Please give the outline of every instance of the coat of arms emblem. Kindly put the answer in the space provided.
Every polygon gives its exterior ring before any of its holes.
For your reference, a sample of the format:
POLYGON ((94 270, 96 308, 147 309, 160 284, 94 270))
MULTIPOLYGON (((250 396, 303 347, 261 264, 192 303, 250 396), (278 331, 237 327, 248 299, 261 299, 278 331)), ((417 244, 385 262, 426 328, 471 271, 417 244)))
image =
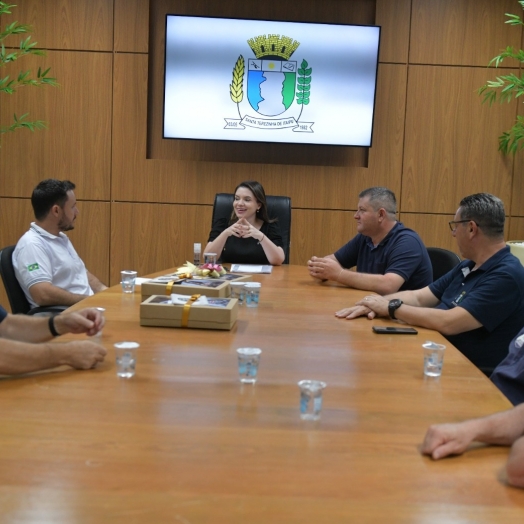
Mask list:
POLYGON ((240 55, 234 67, 230 92, 231 100, 237 104, 240 120, 226 118, 226 129, 245 129, 245 126, 268 129, 292 128, 294 132, 314 132, 311 128, 314 122, 299 122, 304 105, 308 105, 310 100, 312 70, 304 59, 299 66, 297 61, 289 60, 301 43, 286 36, 270 34, 255 37, 248 40, 249 45, 256 57, 248 59, 247 76, 247 99, 250 106, 260 117, 241 114, 240 105, 244 96, 244 87, 245 65, 244 57, 240 55), (286 115, 295 101, 301 108, 298 116, 286 115))

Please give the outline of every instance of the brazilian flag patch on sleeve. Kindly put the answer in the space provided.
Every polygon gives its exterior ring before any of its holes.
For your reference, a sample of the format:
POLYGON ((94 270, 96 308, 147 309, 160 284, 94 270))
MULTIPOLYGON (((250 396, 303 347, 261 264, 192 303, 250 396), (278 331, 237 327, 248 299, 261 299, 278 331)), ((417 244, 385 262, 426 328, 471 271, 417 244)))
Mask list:
POLYGON ((39 269, 39 267, 38 263, 34 263, 29 265, 28 264, 27 269, 30 273, 31 272, 39 269))

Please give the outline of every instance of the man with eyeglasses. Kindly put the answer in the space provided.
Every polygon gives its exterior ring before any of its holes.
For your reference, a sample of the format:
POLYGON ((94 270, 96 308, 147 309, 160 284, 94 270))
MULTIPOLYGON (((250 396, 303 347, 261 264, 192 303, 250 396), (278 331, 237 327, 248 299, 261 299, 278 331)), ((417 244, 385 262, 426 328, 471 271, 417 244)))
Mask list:
POLYGON ((308 269, 311 276, 322 281, 331 280, 353 288, 373 291, 383 295, 398 291, 418 289, 432 283, 432 266, 426 248, 416 232, 403 226, 396 218, 396 198, 392 191, 383 187, 371 187, 359 193, 358 207, 354 217, 357 222, 357 235, 335 253, 321 258, 313 256, 308 262, 308 269), (356 265, 356 271, 348 270, 356 265))
POLYGON ((505 211, 502 201, 491 194, 479 193, 464 198, 449 226, 464 260, 448 273, 428 286, 418 290, 404 292, 386 296, 368 295, 351 307, 336 312, 336 317, 351 319, 365 315, 371 319, 377 316, 388 316, 406 323, 439 331, 468 358, 487 375, 507 356, 509 343, 524 324, 524 268, 518 259, 512 255, 504 240, 505 211))

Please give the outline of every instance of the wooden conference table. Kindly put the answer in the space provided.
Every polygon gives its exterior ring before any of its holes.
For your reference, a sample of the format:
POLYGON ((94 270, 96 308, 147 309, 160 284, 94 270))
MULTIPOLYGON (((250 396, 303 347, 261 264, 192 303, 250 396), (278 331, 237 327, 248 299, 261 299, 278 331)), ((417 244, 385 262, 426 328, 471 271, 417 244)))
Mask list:
POLYGON ((364 293, 310 280, 305 266, 274 267, 273 274, 253 277, 263 283, 259 309, 241 308, 236 326, 230 331, 218 331, 139 327, 140 294, 123 295, 118 285, 75 306, 105 306, 107 322, 101 339, 109 354, 105 362, 93 371, 60 370, 1 381, 0 480, 0 522, 47 523, 347 523, 465 523, 524 522, 524 491, 505 486, 502 475, 508 451, 505 447, 482 447, 456 458, 435 462, 419 454, 419 446, 429 424, 488 414, 511 406, 495 387, 451 345, 446 351, 443 376, 439 379, 423 379, 421 345, 425 340, 444 341, 439 334, 420 328, 418 336, 374 335, 371 324, 392 324, 387 320, 337 320, 332 313, 362 297, 364 293), (327 381, 321 421, 300 421, 298 381, 309 377, 327 381), (119 340, 136 340, 141 344, 136 376, 129 380, 116 378, 113 345, 119 340), (255 386, 239 385, 235 349, 244 346, 262 347, 259 381, 255 386))

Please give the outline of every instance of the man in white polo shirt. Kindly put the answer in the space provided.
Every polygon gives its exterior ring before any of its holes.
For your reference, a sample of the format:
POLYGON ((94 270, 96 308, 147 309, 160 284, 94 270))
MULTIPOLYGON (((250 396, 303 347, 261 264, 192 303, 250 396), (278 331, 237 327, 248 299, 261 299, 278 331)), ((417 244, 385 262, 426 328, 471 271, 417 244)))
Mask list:
POLYGON ((30 229, 20 239, 13 253, 13 264, 17 278, 31 306, 61 305, 70 306, 88 296, 107 288, 97 278, 88 271, 64 232, 73 229, 78 212, 74 190, 75 186, 72 182, 48 179, 39 183, 33 191, 31 199, 36 221, 31 223, 30 229))

